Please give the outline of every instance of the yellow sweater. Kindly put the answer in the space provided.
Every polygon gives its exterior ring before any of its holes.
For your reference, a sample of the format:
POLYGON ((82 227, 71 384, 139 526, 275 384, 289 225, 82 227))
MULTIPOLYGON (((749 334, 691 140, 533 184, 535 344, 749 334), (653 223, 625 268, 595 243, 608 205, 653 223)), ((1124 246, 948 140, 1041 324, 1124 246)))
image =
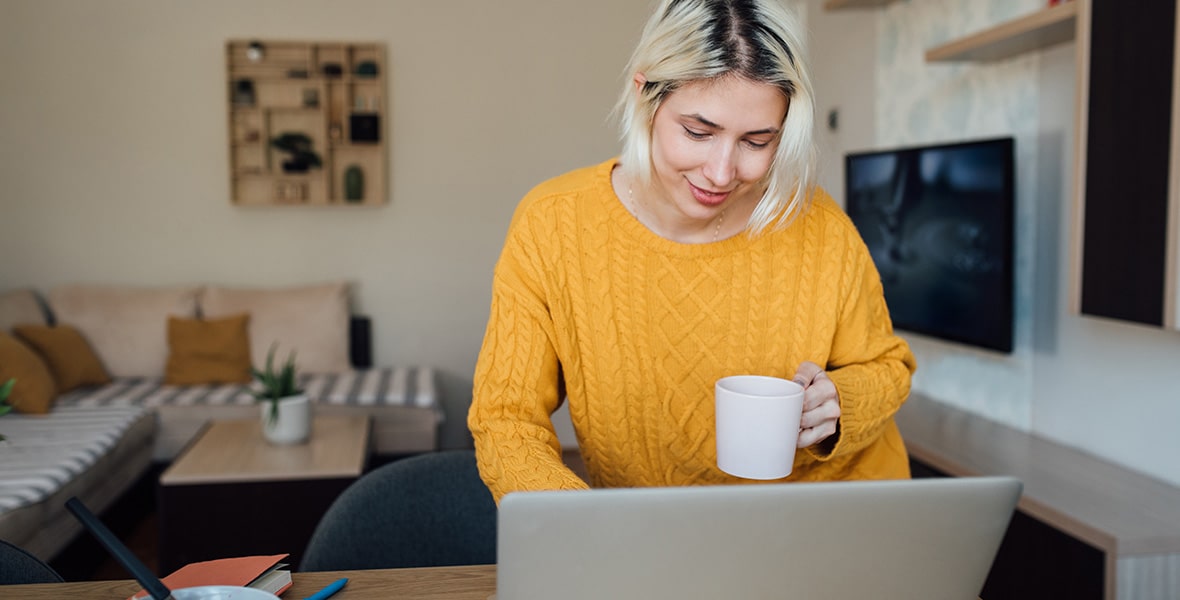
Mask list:
POLYGON ((550 416, 565 395, 586 467, 594 487, 664 486, 745 482, 716 468, 713 395, 715 380, 733 374, 757 374, 791 378, 800 362, 811 360, 827 369, 838 390, 842 414, 835 444, 798 451, 790 481, 909 477, 907 455, 892 416, 907 397, 915 361, 906 343, 893 333, 877 272, 853 225, 829 196, 819 190, 809 210, 786 229, 753 237, 743 234, 711 244, 683 244, 665 240, 646 229, 620 204, 609 182, 614 159, 549 180, 532 190, 518 206, 494 275, 491 312, 476 370, 468 424, 474 436, 480 473, 497 500, 512 490, 584 489, 588 486, 563 464, 550 416))

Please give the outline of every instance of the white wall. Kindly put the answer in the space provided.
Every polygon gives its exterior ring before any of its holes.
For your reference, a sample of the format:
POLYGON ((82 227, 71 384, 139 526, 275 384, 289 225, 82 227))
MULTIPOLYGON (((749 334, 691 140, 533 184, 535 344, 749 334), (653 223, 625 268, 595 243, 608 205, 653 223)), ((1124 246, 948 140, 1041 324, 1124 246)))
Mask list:
MULTIPOLYGON (((875 146, 882 147, 1014 135, 1017 146, 1016 319, 1014 352, 1008 355, 982 351, 906 333, 919 359, 914 389, 946 402, 1018 428, 1039 434, 1180 486, 1180 372, 1180 333, 1069 315, 1069 245, 1074 169, 1075 68, 1073 43, 991 64, 926 64, 923 59, 924 49, 1043 7, 1043 0, 974 1, 970 0, 922 0, 870 11, 877 30, 876 42, 847 37, 826 42, 849 45, 841 50, 875 55, 875 146)), ((839 13, 821 13, 816 20, 835 19, 839 13)))
POLYGON ((175 2, 152 0, 4 0, 0 16, 0 289, 30 286, 43 290, 66 282, 112 282, 149 285, 196 282, 242 285, 286 285, 342 278, 354 283, 356 309, 374 319, 375 359, 381 363, 418 363, 439 366, 448 416, 442 442, 448 446, 468 444, 464 420, 474 366, 488 311, 491 272, 515 203, 533 184, 571 168, 604 160, 617 152, 616 131, 608 119, 624 65, 650 7, 634 0, 554 1, 275 0, 175 2), (229 38, 384 41, 389 69, 389 205, 378 208, 239 208, 229 205, 224 43, 229 38))
POLYGON ((876 61, 876 53, 863 51, 865 47, 873 48, 876 43, 876 10, 822 11, 823 0, 807 0, 810 66, 812 82, 816 90, 816 139, 820 149, 819 184, 843 205, 844 199, 844 154, 874 148, 876 127, 874 76, 876 61), (829 115, 837 116, 835 128, 829 122, 829 115), (853 45, 844 40, 858 40, 853 45))

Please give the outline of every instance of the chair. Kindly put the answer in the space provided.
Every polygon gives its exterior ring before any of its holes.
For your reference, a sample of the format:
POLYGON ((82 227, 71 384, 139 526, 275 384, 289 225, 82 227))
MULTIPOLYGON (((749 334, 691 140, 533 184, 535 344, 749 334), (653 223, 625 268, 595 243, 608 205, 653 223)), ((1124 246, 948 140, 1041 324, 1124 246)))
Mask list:
POLYGON ((300 566, 300 571, 311 571, 491 564, 496 560, 497 507, 489 491, 479 476, 473 450, 459 450, 423 454, 401 459, 378 468, 364 475, 341 493, 322 517, 309 541, 300 566))
POLYGON ((32 584, 49 583, 61 583, 65 581, 56 571, 43 561, 21 548, 6 541, 0 539, 0 585, 32 584))

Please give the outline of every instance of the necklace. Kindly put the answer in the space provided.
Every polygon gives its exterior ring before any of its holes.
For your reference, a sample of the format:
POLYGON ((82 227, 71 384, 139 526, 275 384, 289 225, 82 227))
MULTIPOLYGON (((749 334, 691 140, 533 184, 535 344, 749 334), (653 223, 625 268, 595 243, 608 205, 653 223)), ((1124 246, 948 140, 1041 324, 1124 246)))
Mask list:
MULTIPOLYGON (((638 205, 634 198, 632 184, 628 183, 628 188, 629 208, 635 218, 638 220, 638 205)), ((714 242, 718 241, 721 227, 724 220, 725 208, 723 208, 718 216, 713 237, 711 241, 714 242)))

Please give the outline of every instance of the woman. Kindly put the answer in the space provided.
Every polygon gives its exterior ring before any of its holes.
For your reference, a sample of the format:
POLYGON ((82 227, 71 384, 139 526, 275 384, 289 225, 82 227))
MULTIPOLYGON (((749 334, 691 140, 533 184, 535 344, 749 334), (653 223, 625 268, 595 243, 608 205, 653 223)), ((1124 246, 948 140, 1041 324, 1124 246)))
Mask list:
POLYGON ((715 380, 734 373, 791 377, 807 388, 792 481, 909 477, 908 460, 892 416, 907 396, 915 361, 906 343, 893 334, 878 274, 855 228, 828 195, 814 186, 813 97, 795 22, 774 0, 664 0, 650 19, 627 69, 629 78, 619 102, 624 142, 621 157, 557 177, 534 188, 517 207, 494 277, 491 313, 477 367, 468 424, 474 436, 481 475, 497 500, 510 491, 589 487, 563 464, 550 415, 566 397, 588 475, 595 487, 690 485, 744 482, 717 469, 714 433, 713 388, 715 380))

